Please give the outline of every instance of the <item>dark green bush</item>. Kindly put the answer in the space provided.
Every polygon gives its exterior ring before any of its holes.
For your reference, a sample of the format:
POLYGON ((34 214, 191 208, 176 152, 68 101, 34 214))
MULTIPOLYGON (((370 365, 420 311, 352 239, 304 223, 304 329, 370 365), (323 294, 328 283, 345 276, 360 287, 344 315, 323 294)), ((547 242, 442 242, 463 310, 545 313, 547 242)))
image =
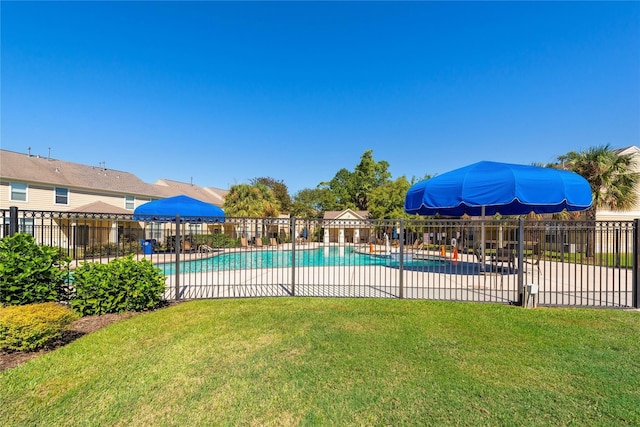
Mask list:
POLYGON ((159 306, 163 298, 166 276, 148 260, 144 259, 137 261, 131 256, 115 259, 106 264, 91 262, 84 263, 73 272, 73 283, 74 291, 70 300, 71 308, 82 315, 90 315, 112 313, 118 313, 128 311, 141 311, 153 309, 159 306))
POLYGON ((48 303, 32 304, 20 306, 11 306, 0 308, 0 349, 5 349, 21 351, 31 351, 39 349, 61 336, 71 322, 76 319, 77 315, 67 307, 57 303, 49 302, 48 303))
POLYGON ((68 261, 57 248, 37 245, 33 237, 28 234, 19 233, 12 236, 4 237, 0 242, 0 305, 20 305, 53 301, 66 301, 67 295, 68 261))
POLYGON ((210 246, 217 248, 226 247, 231 247, 235 246, 235 241, 228 235, 220 233, 217 233, 210 236, 211 240, 210 246))
POLYGON ((139 242, 123 242, 119 244, 109 242, 88 246, 84 252, 84 256, 87 257, 114 256, 122 256, 139 253, 141 249, 141 246, 139 242))
POLYGON ((236 246, 236 240, 225 234, 219 233, 215 233, 213 234, 199 234, 187 235, 186 237, 191 240, 194 245, 198 246, 204 244, 216 248, 228 247, 232 247, 236 246))

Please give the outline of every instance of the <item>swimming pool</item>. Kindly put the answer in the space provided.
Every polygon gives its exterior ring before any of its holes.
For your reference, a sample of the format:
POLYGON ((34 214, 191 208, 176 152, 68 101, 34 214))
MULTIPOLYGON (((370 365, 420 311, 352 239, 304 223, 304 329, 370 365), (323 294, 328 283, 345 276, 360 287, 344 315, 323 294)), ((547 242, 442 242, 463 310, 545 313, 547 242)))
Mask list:
MULTIPOLYGON (((240 251, 223 254, 208 258, 181 262, 180 267, 182 273, 187 273, 249 269, 291 267, 292 263, 292 250, 261 250, 259 251, 240 251)), ((296 250, 295 265, 301 267, 338 266, 380 266, 399 267, 399 260, 385 256, 356 253, 352 247, 326 247, 322 248, 303 250, 296 250)), ((442 261, 432 260, 413 260, 404 262, 404 266, 413 266, 440 265, 442 261)), ((175 273, 175 264, 168 263, 159 265, 164 274, 170 275, 175 273)))

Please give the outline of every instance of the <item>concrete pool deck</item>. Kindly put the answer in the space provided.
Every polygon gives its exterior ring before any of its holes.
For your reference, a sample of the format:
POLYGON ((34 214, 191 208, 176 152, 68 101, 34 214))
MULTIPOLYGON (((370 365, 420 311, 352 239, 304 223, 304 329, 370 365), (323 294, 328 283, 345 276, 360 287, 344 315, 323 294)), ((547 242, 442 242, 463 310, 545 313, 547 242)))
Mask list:
MULTIPOLYGON (((401 275, 399 269, 385 265, 355 265, 351 266, 297 266, 294 273, 290 267, 211 271, 179 274, 179 297, 186 299, 285 296, 347 297, 425 299, 514 303, 519 300, 518 275, 493 272, 462 274, 405 269, 401 275)), ((568 264, 542 259, 536 268, 528 265, 523 277, 524 285, 533 284, 538 285, 537 305, 616 307, 625 308, 632 307, 632 270, 626 269, 578 264, 568 264), (616 280, 601 280, 609 277, 616 280)), ((272 246, 227 249, 214 253, 181 254, 180 260, 184 261, 214 257, 221 254, 239 251, 291 250, 291 244, 281 244, 276 247, 272 246)), ((170 275, 167 280, 166 298, 173 299, 176 293, 176 275, 170 275)), ((414 250, 412 256, 442 260, 438 251, 414 250)), ((175 254, 156 254, 144 256, 155 262, 174 262, 175 254)), ((473 255, 460 253, 456 262, 472 265, 479 265, 473 255)), ((297 249, 315 249, 324 245, 310 243, 302 245, 296 244, 297 249)), ((384 253, 385 249, 378 245, 371 254, 384 253)), ((455 262, 449 258, 445 262, 455 262)))

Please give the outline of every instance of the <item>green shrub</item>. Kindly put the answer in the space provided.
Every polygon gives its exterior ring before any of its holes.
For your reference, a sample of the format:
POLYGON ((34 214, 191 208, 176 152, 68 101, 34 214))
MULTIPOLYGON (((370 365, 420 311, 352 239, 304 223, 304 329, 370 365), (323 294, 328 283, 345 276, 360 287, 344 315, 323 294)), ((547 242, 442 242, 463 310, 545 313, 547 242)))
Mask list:
POLYGON ((61 336, 71 322, 77 318, 76 314, 67 307, 53 302, 33 304, 0 308, 0 349, 5 349, 21 351, 31 351, 39 349, 61 336))
POLYGON ((216 233, 216 234, 211 235, 211 242, 210 246, 215 247, 233 247, 235 242, 234 241, 229 235, 224 234, 220 233, 216 233))
POLYGON ((86 248, 84 255, 86 257, 115 256, 123 256, 140 252, 141 248, 141 244, 138 242, 122 242, 119 244, 108 242, 99 244, 92 245, 86 248))
POLYGON ((28 234, 20 233, 0 239, 0 305, 20 305, 54 301, 66 301, 67 295, 68 261, 57 248, 37 245, 33 237, 28 234))
POLYGON ((73 283, 74 291, 70 300, 71 308, 82 315, 89 315, 149 310, 158 307, 162 301, 165 288, 166 276, 148 260, 144 259, 137 261, 131 256, 115 259, 106 264, 91 262, 84 263, 73 272, 73 283))
POLYGON ((196 234, 185 236, 189 239, 197 246, 204 244, 216 248, 228 247, 232 247, 236 246, 236 240, 225 234, 221 233, 215 233, 213 234, 196 234))

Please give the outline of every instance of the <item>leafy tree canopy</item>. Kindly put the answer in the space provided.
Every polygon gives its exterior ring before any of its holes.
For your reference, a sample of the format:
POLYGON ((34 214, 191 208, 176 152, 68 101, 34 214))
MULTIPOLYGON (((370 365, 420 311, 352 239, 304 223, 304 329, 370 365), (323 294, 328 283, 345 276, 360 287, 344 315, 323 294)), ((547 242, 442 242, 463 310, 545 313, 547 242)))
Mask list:
POLYGON ((286 212, 290 212, 291 208, 292 201, 287 187, 282 180, 278 181, 273 178, 269 177, 258 177, 251 180, 250 183, 253 185, 262 184, 271 189, 275 198, 278 202, 281 211, 286 212))
POLYGON ((322 205, 323 207, 323 200, 331 199, 331 195, 329 194, 329 190, 323 189, 304 189, 295 194, 292 205, 291 212, 293 216, 305 218, 318 218, 322 216, 323 212, 322 205))
POLYGON ((328 182, 323 182, 317 187, 329 191, 330 195, 326 194, 322 201, 322 210, 341 210, 349 208, 359 210, 369 210, 369 198, 372 191, 390 180, 392 174, 388 173, 389 163, 385 161, 376 162, 373 157, 373 150, 367 150, 363 154, 359 163, 352 172, 344 168, 338 171, 332 180, 328 182))
POLYGON ((404 204, 407 191, 411 185, 404 175, 393 181, 386 182, 372 190, 369 196, 369 212, 372 218, 377 219, 393 219, 402 217, 407 218, 414 217, 404 212, 404 204))

